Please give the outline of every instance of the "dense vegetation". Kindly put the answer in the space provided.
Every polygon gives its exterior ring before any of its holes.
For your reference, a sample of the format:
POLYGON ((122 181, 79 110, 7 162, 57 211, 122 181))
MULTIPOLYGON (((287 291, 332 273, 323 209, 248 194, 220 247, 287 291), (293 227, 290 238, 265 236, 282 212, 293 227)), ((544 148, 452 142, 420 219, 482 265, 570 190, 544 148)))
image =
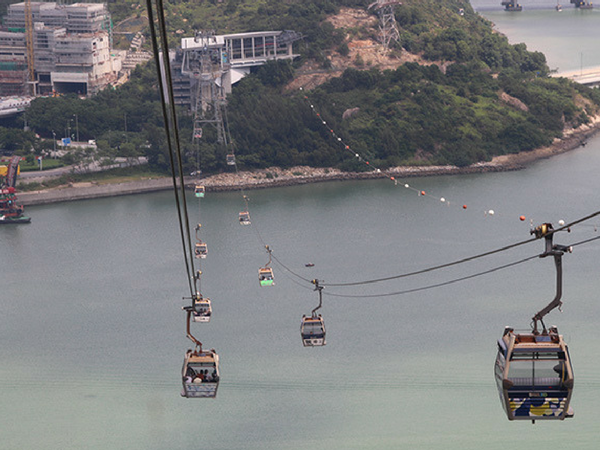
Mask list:
MULTIPOLYGON (((406 0, 395 11, 401 28, 402 50, 420 54, 427 61, 437 61, 434 65, 404 64, 396 70, 381 71, 374 67, 355 65, 312 91, 305 92, 330 126, 359 152, 383 167, 404 164, 448 163, 463 166, 501 154, 528 150, 548 144, 562 133, 565 126, 577 127, 599 111, 600 93, 562 79, 549 78, 544 54, 527 51, 524 44, 510 45, 505 37, 492 32, 491 25, 462 0, 406 0), (348 119, 341 119, 345 110, 359 107, 358 112, 348 119), (465 10, 464 16, 458 15, 459 7, 465 10)), ((274 63, 264 66, 235 85, 228 103, 228 117, 238 162, 244 167, 291 166, 300 164, 358 169, 354 160, 316 119, 302 93, 285 89, 302 61, 293 63, 274 63)), ((153 63, 135 71, 129 83, 115 90, 107 89, 88 101, 70 97, 37 99, 26 114, 30 127, 45 138, 74 132, 76 114, 81 139, 96 139, 102 154, 109 156, 147 155, 152 165, 162 170, 168 169, 153 63)), ((189 35, 196 29, 214 28, 219 33, 268 29, 293 29, 306 35, 299 48, 304 60, 311 59, 326 69, 332 55, 347 54, 347 35, 375 36, 376 29, 337 30, 323 18, 338 11, 341 6, 366 7, 369 2, 357 0, 226 0, 222 3, 205 0, 200 2, 174 1, 167 5, 167 17, 172 31, 183 30, 189 35)), ((203 171, 223 170, 225 149, 215 144, 214 133, 208 128, 202 140, 200 158, 203 171)), ((195 170, 197 151, 191 145, 192 121, 188 111, 180 111, 180 130, 187 171, 195 170)), ((14 136, 15 130, 0 129, 0 148, 27 151, 35 139, 24 133, 21 141, 14 136)), ((129 14, 138 4, 119 1, 109 4, 116 16, 129 14)))

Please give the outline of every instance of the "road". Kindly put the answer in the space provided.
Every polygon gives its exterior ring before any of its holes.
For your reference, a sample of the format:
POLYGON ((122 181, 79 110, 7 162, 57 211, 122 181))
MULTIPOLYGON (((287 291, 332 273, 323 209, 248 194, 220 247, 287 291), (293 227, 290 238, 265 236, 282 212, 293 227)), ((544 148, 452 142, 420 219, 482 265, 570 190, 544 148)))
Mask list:
POLYGON ((76 174, 98 172, 110 169, 122 167, 126 167, 138 165, 147 164, 147 157, 140 157, 133 160, 125 158, 114 158, 115 163, 110 165, 102 165, 102 161, 95 161, 85 167, 75 166, 66 166, 48 170, 21 172, 19 175, 19 179, 27 183, 42 182, 47 179, 56 178, 65 175, 76 173, 76 174))

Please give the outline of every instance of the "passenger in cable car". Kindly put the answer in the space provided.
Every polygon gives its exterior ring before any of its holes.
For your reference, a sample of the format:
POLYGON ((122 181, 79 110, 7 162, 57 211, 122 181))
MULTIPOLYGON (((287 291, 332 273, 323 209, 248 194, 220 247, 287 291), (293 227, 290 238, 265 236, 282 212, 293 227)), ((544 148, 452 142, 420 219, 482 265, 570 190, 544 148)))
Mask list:
POLYGON ((245 211, 239 213, 239 221, 241 225, 248 225, 251 223, 250 219, 249 212, 245 211))
POLYGON ((259 282, 261 286, 270 286, 274 284, 274 277, 273 272, 271 268, 262 268, 260 269, 259 270, 259 282))

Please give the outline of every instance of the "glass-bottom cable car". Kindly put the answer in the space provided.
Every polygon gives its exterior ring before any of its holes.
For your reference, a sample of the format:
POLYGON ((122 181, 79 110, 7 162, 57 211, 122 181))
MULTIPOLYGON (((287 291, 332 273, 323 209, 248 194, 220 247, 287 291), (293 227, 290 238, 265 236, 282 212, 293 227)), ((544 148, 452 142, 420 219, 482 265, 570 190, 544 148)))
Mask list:
POLYGON ((530 333, 515 334, 512 328, 507 327, 502 338, 498 340, 498 352, 495 364, 495 377, 502 405, 509 420, 561 420, 574 416, 570 403, 574 382, 573 372, 567 346, 555 327, 551 327, 547 333, 537 334, 530 333))

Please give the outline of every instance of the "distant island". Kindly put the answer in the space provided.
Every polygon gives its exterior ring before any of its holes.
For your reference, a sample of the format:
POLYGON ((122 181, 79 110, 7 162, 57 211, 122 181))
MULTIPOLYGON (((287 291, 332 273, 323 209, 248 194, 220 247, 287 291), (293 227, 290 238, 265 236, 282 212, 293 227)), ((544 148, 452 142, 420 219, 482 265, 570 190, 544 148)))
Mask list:
MULTIPOLYGON (((591 131, 599 114, 600 92, 561 78, 551 78, 544 54, 528 51, 524 44, 510 45, 506 37, 493 31, 491 23, 477 14, 467 1, 407 0, 393 7, 399 34, 386 51, 381 43, 377 11, 368 8, 370 1, 333 0, 328 2, 309 0, 292 4, 262 0, 219 1, 171 4, 167 16, 172 33, 172 45, 208 25, 220 34, 261 30, 294 30, 304 36, 293 46, 301 56, 294 61, 275 61, 258 68, 235 85, 227 100, 227 122, 232 144, 227 148, 220 144, 213 129, 205 129, 201 139, 194 139, 193 113, 183 107, 179 113, 179 131, 186 175, 201 170, 205 176, 228 171, 225 155, 234 150, 239 170, 297 167, 330 168, 346 172, 364 172, 370 170, 332 137, 331 130, 356 152, 383 170, 396 167, 443 166, 466 168, 476 163, 490 163, 494 157, 534 151, 560 141, 568 134, 591 131)), ((170 170, 161 121, 153 61, 134 70, 130 81, 114 89, 106 89, 85 101, 74 95, 34 99, 26 115, 29 132, 22 132, 23 123, 16 119, 0 127, 0 146, 10 153, 27 154, 52 151, 53 130, 61 129, 77 114, 80 141, 94 140, 98 149, 73 151, 64 156, 66 165, 102 158, 146 156, 151 170, 159 174, 170 170)), ((144 14, 142 5, 126 1, 108 5, 114 18, 144 14)))

